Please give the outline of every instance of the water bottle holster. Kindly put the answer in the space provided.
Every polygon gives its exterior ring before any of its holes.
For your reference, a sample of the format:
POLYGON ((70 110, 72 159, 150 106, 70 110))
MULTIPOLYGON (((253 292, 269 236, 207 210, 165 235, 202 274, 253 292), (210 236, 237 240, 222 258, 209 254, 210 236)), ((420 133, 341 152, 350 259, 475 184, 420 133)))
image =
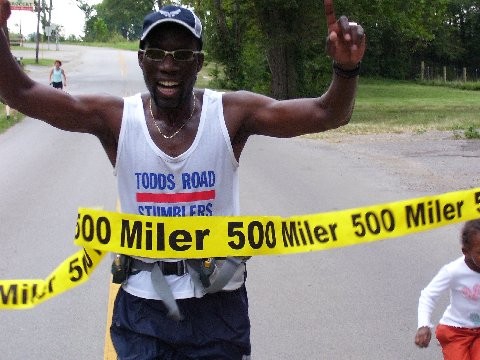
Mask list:
POLYGON ((131 261, 131 257, 121 254, 115 254, 114 257, 111 268, 111 272, 113 277, 112 280, 113 283, 120 284, 125 283, 128 278, 130 270, 131 261))

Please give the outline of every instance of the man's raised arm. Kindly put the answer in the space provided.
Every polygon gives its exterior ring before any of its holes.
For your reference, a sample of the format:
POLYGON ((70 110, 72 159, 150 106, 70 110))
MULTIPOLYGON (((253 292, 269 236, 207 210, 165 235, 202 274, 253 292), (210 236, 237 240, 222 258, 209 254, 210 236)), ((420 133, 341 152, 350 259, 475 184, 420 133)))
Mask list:
POLYGON ((11 53, 9 43, 4 30, 11 13, 10 3, 6 0, 0 0, 0 96, 10 106, 29 116, 46 122, 53 126, 64 130, 90 133, 98 136, 103 143, 114 143, 118 135, 123 109, 123 98, 114 96, 93 94, 89 95, 71 95, 35 81, 28 77, 20 67, 11 53))
POLYGON ((240 92, 225 95, 224 99, 227 104, 225 108, 227 118, 232 119, 231 133, 234 137, 234 143, 244 144, 249 135, 255 134, 279 137, 291 137, 311 133, 320 132, 339 127, 349 122, 354 107, 360 64, 365 52, 366 39, 362 25, 349 21, 347 17, 342 16, 337 20, 335 16, 332 0, 324 0, 324 6, 328 29, 326 44, 326 52, 333 61, 333 79, 327 91, 321 96, 314 98, 304 98, 280 101, 264 96, 247 92, 240 92))

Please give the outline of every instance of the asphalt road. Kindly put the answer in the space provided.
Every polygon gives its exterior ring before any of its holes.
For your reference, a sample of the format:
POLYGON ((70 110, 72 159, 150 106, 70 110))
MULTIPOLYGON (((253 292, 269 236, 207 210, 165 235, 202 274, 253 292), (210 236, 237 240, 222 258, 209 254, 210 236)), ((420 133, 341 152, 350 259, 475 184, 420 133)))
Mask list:
MULTIPOLYGON (((416 310, 419 293, 442 265, 460 255, 458 240, 459 224, 432 231, 371 244, 298 255, 258 257, 248 261, 248 286, 252 327, 253 358, 258 360, 283 359, 375 360, 438 359, 442 353, 433 340, 429 349, 418 350, 412 342, 416 328, 416 310)), ((243 214, 280 215, 284 216, 314 213, 362 206, 478 186, 479 143, 447 139, 465 166, 470 168, 463 182, 455 183, 448 175, 435 173, 436 165, 428 156, 401 156, 409 152, 390 139, 370 139, 366 142, 336 134, 326 139, 274 139, 259 137, 249 140, 241 160, 241 201, 243 214), (429 179, 447 176, 441 185, 433 186, 429 179), (433 173, 412 172, 421 161, 418 169, 432 168, 433 173)), ((62 261, 77 250, 72 241, 77 208, 83 206, 116 209, 116 189, 111 167, 98 141, 92 136, 62 132, 33 119, 27 119, 0 136, 0 242, 1 248, 0 279, 44 278, 62 261)), ((9 360, 32 359, 103 359, 110 263, 106 259, 85 284, 29 310, 0 312, 0 358, 9 360)), ((124 96, 143 90, 142 79, 134 52, 61 46, 60 51, 42 51, 42 57, 63 59, 71 93, 106 92, 124 96)), ((48 83, 48 69, 32 67, 30 75, 42 82, 48 83)), ((431 152, 432 144, 423 139, 414 145, 431 152)), ((437 319, 446 303, 446 297, 436 313, 437 319)), ((450 152, 444 153, 446 159, 451 159, 450 152)))

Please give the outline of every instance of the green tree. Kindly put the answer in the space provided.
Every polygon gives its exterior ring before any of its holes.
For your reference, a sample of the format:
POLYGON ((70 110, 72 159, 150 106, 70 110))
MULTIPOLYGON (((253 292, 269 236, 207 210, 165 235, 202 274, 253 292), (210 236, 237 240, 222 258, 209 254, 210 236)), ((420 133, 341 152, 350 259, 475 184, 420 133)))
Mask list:
POLYGON ((111 35, 108 29, 107 25, 103 19, 96 16, 89 19, 88 25, 89 33, 84 38, 88 41, 109 42, 111 35))
POLYGON ((446 18, 443 31, 448 26, 450 40, 455 42, 458 46, 448 53, 444 58, 448 58, 450 62, 460 66, 480 66, 480 46, 478 40, 478 36, 480 29, 480 2, 473 0, 451 0, 448 4, 446 18))
POLYGON ((108 29, 112 32, 116 32, 122 35, 125 39, 132 40, 139 39, 141 35, 142 25, 144 16, 153 9, 154 0, 104 0, 96 6, 97 13, 97 17, 101 18, 107 25, 108 29))
POLYGON ((206 47, 209 57, 224 66, 226 82, 222 85, 235 89, 244 89, 267 92, 280 100, 308 94, 318 94, 319 88, 325 88, 325 82, 322 78, 325 71, 330 77, 331 71, 325 53, 324 43, 326 34, 325 18, 318 16, 323 13, 323 7, 318 7, 313 0, 297 1, 237 0, 224 1, 218 0, 207 0, 197 4, 190 2, 188 4, 198 6, 197 10, 204 20, 206 37, 206 47))
POLYGON ((480 33, 480 1, 468 1, 466 9, 466 16, 463 37, 467 54, 465 65, 477 70, 479 77, 480 75, 480 42, 478 41, 478 37, 480 33))
POLYGON ((247 15, 249 2, 237 0, 224 2, 219 0, 208 0, 203 2, 199 11, 199 15, 202 16, 205 29, 205 47, 210 58, 224 66, 225 80, 220 86, 234 89, 246 87, 244 64, 242 54, 246 40, 245 33, 247 28, 254 29, 254 24, 248 22, 249 18, 244 15, 247 15))
POLYGON ((293 0, 284 1, 280 0, 254 0, 257 16, 257 20, 262 30, 263 36, 263 46, 266 50, 267 58, 272 79, 271 94, 276 98, 281 99, 294 98, 300 96, 315 96, 324 91, 331 76, 331 60, 327 56, 325 50, 325 41, 327 34, 327 27, 324 12, 324 7, 314 0, 297 1, 293 0))
POLYGON ((76 0, 77 7, 84 12, 85 18, 84 32, 85 36, 85 40, 90 41, 95 41, 95 34, 94 25, 95 21, 96 20, 92 19, 95 15, 96 14, 95 5, 90 5, 86 2, 82 0, 76 0))
POLYGON ((139 39, 141 35, 142 23, 144 16, 153 9, 154 5, 161 6, 163 2, 160 0, 104 0, 100 3, 96 5, 89 5, 85 0, 76 0, 78 6, 85 14, 85 38, 90 41, 105 41, 104 25, 112 38, 115 34, 119 34, 124 38, 130 40, 139 39))
MULTIPOLYGON (((90 7, 82 0, 77 0, 86 14, 86 36, 103 37, 106 25, 109 33, 118 33, 127 39, 139 39, 143 16, 153 8, 159 8, 168 3, 179 3, 194 8, 204 24, 204 47, 207 61, 218 63, 216 74, 221 87, 231 89, 246 89, 270 94, 279 99, 316 95, 325 90, 331 78, 331 60, 325 54, 326 25, 323 4, 315 0, 206 0, 163 1, 159 0, 105 0, 100 4, 90 7)), ((480 59, 480 44, 477 40, 480 29, 480 8, 478 0, 382 0, 374 1, 360 0, 353 2, 345 0, 335 0, 336 15, 347 15, 349 20, 361 23, 367 33, 367 50, 362 66, 362 74, 397 79, 411 79, 418 76, 422 59, 434 63, 446 63, 461 66, 478 66, 480 59)))
POLYGON ((429 27, 433 37, 428 43, 427 46, 416 54, 417 58, 425 61, 430 66, 437 69, 436 75, 440 76, 441 72, 441 67, 446 66, 449 70, 450 77, 456 67, 458 72, 452 75, 456 77, 461 77, 461 68, 466 67, 471 69, 471 74, 478 79, 478 72, 480 64, 480 45, 478 41, 478 34, 480 30, 480 9, 479 2, 474 0, 448 0, 442 2, 442 6, 437 13, 441 22, 429 27))
POLYGON ((338 13, 344 13, 353 20, 361 23, 367 33, 367 51, 362 66, 362 73, 377 76, 398 79, 408 79, 418 74, 419 62, 419 57, 430 45, 435 39, 434 30, 441 28, 446 0, 415 0, 361 1, 352 3, 343 0, 338 2, 338 13))

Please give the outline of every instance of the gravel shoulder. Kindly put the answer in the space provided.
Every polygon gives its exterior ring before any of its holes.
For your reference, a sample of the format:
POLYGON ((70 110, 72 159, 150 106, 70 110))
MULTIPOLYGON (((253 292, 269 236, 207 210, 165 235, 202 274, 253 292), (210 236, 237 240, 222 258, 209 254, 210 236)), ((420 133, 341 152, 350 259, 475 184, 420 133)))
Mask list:
POLYGON ((331 143, 335 143, 339 150, 350 156, 355 155, 359 162, 368 164, 372 167, 380 167, 400 181, 398 185, 408 190, 431 193, 437 193, 480 187, 480 139, 460 139, 453 132, 439 131, 428 131, 423 133, 381 134, 354 135, 344 134, 336 136, 329 135, 324 140, 331 143))

